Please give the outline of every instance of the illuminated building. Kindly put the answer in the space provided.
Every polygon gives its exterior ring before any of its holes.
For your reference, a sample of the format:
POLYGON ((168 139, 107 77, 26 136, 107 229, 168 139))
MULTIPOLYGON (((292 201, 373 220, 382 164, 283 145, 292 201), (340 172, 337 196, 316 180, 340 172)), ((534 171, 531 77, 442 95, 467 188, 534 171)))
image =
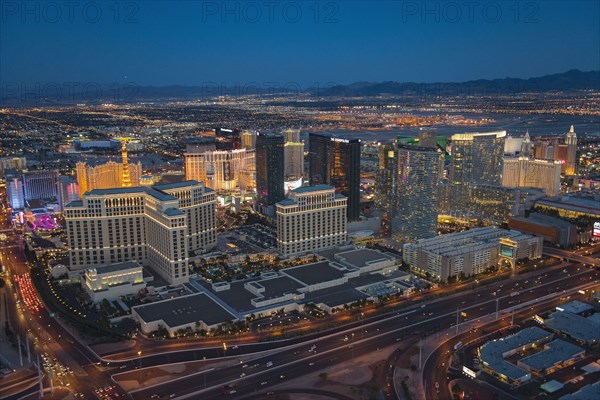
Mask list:
MULTIPOLYGON (((130 174, 129 169, 127 149, 127 140, 122 138, 121 144, 122 146, 121 151, 122 157, 121 174, 122 172, 121 181, 121 187, 131 187, 132 183, 130 174)), ((139 182, 139 176, 138 179, 139 182)))
POLYGON ((506 131, 497 131, 499 132, 481 133, 472 133, 456 134, 452 136, 452 151, 450 177, 450 181, 454 184, 464 185, 467 184, 486 184, 499 185, 501 181, 502 161, 504 150, 506 131))
POLYGON ((396 146, 392 145, 382 145, 379 149, 379 167, 376 178, 374 203, 376 208, 383 210, 391 214, 393 204, 395 189, 397 187, 398 169, 396 149, 396 146))
POLYGON ((517 231, 501 229, 494 226, 482 228, 477 228, 461 232, 442 235, 431 238, 418 240, 414 243, 408 243, 403 245, 403 259, 408 265, 424 274, 429 273, 435 280, 446 281, 450 276, 471 275, 480 274, 489 268, 498 266, 503 259, 501 241, 508 239, 513 245, 512 251, 516 260, 525 258, 536 259, 542 256, 543 241, 541 237, 530 236, 517 231))
POLYGON ((256 134, 257 133, 246 130, 244 130, 241 135, 241 144, 242 148, 249 149, 255 149, 256 145, 256 134))
POLYGON ((277 229, 277 238, 278 252, 285 257, 289 257, 336 246, 345 243, 347 238, 346 219, 347 198, 340 194, 336 194, 334 187, 327 185, 317 185, 295 189, 289 193, 288 199, 276 203, 277 229))
POLYGON ((68 176, 62 176, 58 177, 58 200, 62 210, 65 205, 80 198, 79 192, 79 188, 77 184, 76 180, 68 176))
POLYGON ((407 145, 399 145, 395 152, 397 159, 397 174, 396 183, 392 188, 392 198, 391 226, 393 239, 399 242, 403 242, 435 236, 437 227, 438 207, 438 187, 440 176, 440 167, 442 155, 433 149, 407 145))
POLYGON ((26 169, 26 157, 5 157, 0 159, 0 177, 3 176, 6 170, 15 169, 13 170, 21 171, 26 169))
POLYGON ((107 162, 107 163, 95 166, 89 166, 84 162, 80 162, 76 163, 77 181, 81 197, 85 192, 97 189, 105 189, 130 186, 135 187, 140 186, 140 179, 142 176, 142 166, 141 162, 135 163, 127 163, 127 172, 124 171, 124 163, 119 163, 112 161, 107 162), (124 176, 127 176, 128 181, 124 181, 124 176))
POLYGON ((297 143, 300 142, 300 129, 295 129, 289 128, 291 129, 284 130, 282 133, 284 137, 286 142, 293 142, 297 143))
POLYGON ((533 148, 533 144, 530 138, 528 131, 527 131, 524 136, 521 144, 520 154, 523 156, 531 156, 531 155, 533 148))
POLYGON ((494 185, 470 185, 466 187, 445 182, 441 184, 439 214, 465 221, 472 225, 480 223, 493 224, 498 224, 506 223, 510 217, 523 215, 526 209, 530 207, 534 201, 546 196, 542 190, 530 188, 523 188, 505 187, 494 185))
POLYGON ((531 159, 525 156, 516 158, 504 158, 503 163, 502 186, 507 187, 529 187, 543 189, 548 196, 557 196, 560 192, 560 186, 561 162, 557 161, 531 159))
POLYGON ((566 161, 565 174, 568 176, 572 176, 576 174, 577 166, 577 137, 572 124, 570 129, 566 136, 565 143, 567 147, 566 156, 566 161))
POLYGON ((244 149, 237 150, 220 150, 200 152, 189 152, 184 154, 185 166, 185 175, 187 180, 195 180, 204 182, 205 186, 217 191, 232 192, 240 187, 240 175, 243 170, 253 169, 255 162, 255 151, 244 149))
POLYGON ((190 253, 207 251, 216 245, 216 193, 195 180, 171 184, 152 187, 138 187, 103 189, 97 189, 87 192, 82 196, 82 200, 69 203, 64 210, 69 248, 70 268, 76 270, 134 260, 150 267, 172 285, 188 282, 188 258, 190 253))
POLYGON ((304 173, 304 143, 300 142, 286 142, 284 146, 284 170, 286 180, 290 180, 296 178, 302 177, 304 173))
POLYGON ((21 209, 25 208, 25 202, 23 185, 22 176, 18 171, 14 170, 5 170, 5 177, 7 198, 11 208, 14 209, 21 209))
POLYGON ((58 170, 35 170, 33 171, 28 171, 23 173, 23 188, 25 200, 35 200, 52 198, 56 198, 58 194, 58 170))
POLYGON ((87 269, 82 277, 81 285, 90 297, 92 301, 97 302, 101 301, 105 299, 110 301, 115 300, 123 296, 133 295, 137 295, 139 291, 146 287, 146 283, 143 278, 143 267, 137 262, 131 261, 87 269))
POLYGON ((541 199, 536 202, 535 207, 545 211, 551 210, 558 213, 558 216, 573 219, 583 217, 587 217, 596 220, 600 220, 600 196, 597 194, 591 196, 575 195, 567 195, 541 199))
POLYGON ((361 143, 359 139, 348 139, 333 137, 325 134, 309 133, 309 179, 311 185, 325 184, 335 187, 336 192, 340 193, 348 198, 347 216, 349 221, 357 221, 360 216, 360 161, 361 143))
POLYGON ((271 206, 285 198, 284 189, 284 136, 273 133, 263 133, 259 132, 257 135, 256 156, 256 178, 257 202, 262 211, 273 216, 273 211, 269 211, 271 206))
POLYGON ((215 131, 215 140, 216 150, 236 150, 242 148, 242 144, 240 132, 238 129, 216 128, 215 131))

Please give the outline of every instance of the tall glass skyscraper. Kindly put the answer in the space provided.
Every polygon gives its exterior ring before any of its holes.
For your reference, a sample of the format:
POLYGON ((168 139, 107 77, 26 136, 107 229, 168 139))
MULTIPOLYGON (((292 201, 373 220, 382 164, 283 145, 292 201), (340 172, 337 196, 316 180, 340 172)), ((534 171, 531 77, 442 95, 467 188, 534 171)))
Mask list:
POLYGON ((396 151, 397 179, 393 189, 392 236, 396 241, 403 242, 413 241, 419 239, 436 236, 438 211, 438 187, 440 179, 440 165, 443 155, 433 149, 407 145, 399 145, 396 151))
POLYGON ((456 184, 486 184, 501 185, 502 162, 504 151, 504 144, 506 135, 506 131, 497 131, 499 132, 481 133, 472 133, 456 134, 452 136, 452 152, 450 178, 451 183, 456 184))
POLYGON ((317 133, 309 133, 309 177, 311 185, 327 184, 335 187, 336 192, 348 197, 347 217, 349 221, 359 220, 360 214, 360 159, 361 143, 359 139, 345 139, 317 133))
POLYGON ((259 204, 264 210, 285 198, 284 187, 284 144, 285 140, 282 135, 273 133, 259 133, 257 134, 256 149, 256 177, 257 199, 259 204))

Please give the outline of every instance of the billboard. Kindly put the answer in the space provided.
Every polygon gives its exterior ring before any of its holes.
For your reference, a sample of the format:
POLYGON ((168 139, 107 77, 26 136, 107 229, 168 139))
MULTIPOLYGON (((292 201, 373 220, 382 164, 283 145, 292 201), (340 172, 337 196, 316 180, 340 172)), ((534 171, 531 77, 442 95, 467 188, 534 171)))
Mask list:
POLYGON ((502 256, 507 257, 513 258, 514 256, 514 247, 509 245, 503 244, 501 244, 501 250, 500 252, 502 256))
POLYGON ((593 236, 600 237, 600 221, 598 221, 594 223, 593 230, 593 236))

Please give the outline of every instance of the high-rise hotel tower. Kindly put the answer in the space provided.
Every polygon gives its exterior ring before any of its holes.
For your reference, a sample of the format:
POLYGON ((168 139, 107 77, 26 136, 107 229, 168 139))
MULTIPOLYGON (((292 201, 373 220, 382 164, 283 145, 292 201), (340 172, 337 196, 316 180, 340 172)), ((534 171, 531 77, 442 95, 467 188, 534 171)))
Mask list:
POLYGON ((127 261, 135 260, 151 268, 172 285, 188 282, 188 262, 190 253, 208 250, 216 245, 216 196, 214 191, 205 187, 197 181, 186 181, 179 183, 149 187, 126 187, 110 189, 95 189, 84 194, 82 200, 69 203, 64 210, 69 248, 70 268, 75 270, 127 261))

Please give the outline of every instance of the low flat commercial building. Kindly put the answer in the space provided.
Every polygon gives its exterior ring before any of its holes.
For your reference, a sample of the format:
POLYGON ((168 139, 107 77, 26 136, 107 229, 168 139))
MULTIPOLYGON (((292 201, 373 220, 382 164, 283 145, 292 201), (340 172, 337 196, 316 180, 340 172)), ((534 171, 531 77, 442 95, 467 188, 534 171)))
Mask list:
POLYGON ((544 345, 544 350, 522 359, 517 362, 518 366, 526 370, 539 376, 553 373, 560 369, 568 366, 585 357, 585 349, 560 339, 556 339, 544 345))
POLYGON ((560 397, 559 400, 583 400, 600 399, 600 381, 599 381, 592 384, 586 385, 576 392, 560 397))
POLYGON ((510 218, 508 224, 510 229, 517 230, 524 233, 542 237, 547 242, 567 248, 577 243, 577 229, 575 225, 559 218, 537 213, 533 213, 528 217, 514 217, 510 218))
POLYGON ((144 279, 142 266, 137 261, 131 261, 104 266, 102 266, 86 269, 83 275, 81 282, 83 288, 90 297, 92 301, 97 302, 101 301, 105 299, 111 301, 123 296, 134 295, 146 287, 146 283, 144 279))
MULTIPOLYGON (((375 300, 380 296, 402 293, 407 296, 414 288, 410 281, 411 275, 396 269, 389 273, 385 268, 372 272, 353 265, 345 265, 332 261, 321 261, 299 266, 261 273, 261 277, 229 282, 220 282, 210 283, 200 280, 192 280, 186 285, 190 290, 206 294, 240 320, 252 315, 267 315, 277 311, 302 311, 305 305, 311 303, 325 311, 331 312, 356 302, 368 299, 375 300)), ((382 259, 379 255, 376 259, 382 259)))
POLYGON ((324 261, 284 269, 280 272, 305 286, 299 290, 302 292, 310 292, 340 285, 348 282, 348 279, 359 275, 359 271, 354 269, 350 270, 338 264, 324 261))
POLYGON ((582 344, 590 346, 594 346, 598 344, 600 340, 600 324, 595 318, 586 318, 579 315, 564 311, 556 311, 550 315, 550 317, 544 320, 543 324, 548 328, 567 337, 571 338, 582 344))
POLYGON ((173 337, 177 335, 177 332, 189 328, 193 330, 199 329, 209 331, 215 328, 221 323, 238 321, 236 317, 208 296, 202 293, 198 293, 173 299, 164 300, 144 305, 136 306, 132 308, 132 316, 136 321, 140 323, 140 329, 145 335, 158 330, 162 327, 168 331, 169 336, 173 337))
POLYGON ((467 276, 478 274, 493 266, 497 266, 502 259, 508 259, 513 265, 516 260, 526 258, 533 259, 540 258, 542 254, 543 242, 542 238, 527 235, 517 231, 501 229, 494 226, 477 228, 461 232, 442 235, 427 239, 421 239, 414 243, 408 243, 403 246, 403 260, 414 269, 419 270, 424 274, 429 273, 434 280, 446 281, 449 277, 464 274, 467 276))
POLYGON ((335 260, 342 265, 352 268, 356 268, 360 270, 361 274, 378 271, 390 272, 397 269, 397 266, 400 260, 392 255, 384 253, 380 251, 366 248, 341 252, 334 255, 335 260))
POLYGON ((479 355, 484 371, 502 381, 515 386, 528 382, 531 378, 531 373, 525 369, 507 361, 507 358, 521 351, 538 346, 553 339, 553 334, 541 329, 537 327, 530 327, 522 330, 512 335, 485 343, 479 350, 479 355))
POLYGON ((569 302, 556 307, 556 311, 563 311, 568 312, 573 314, 584 315, 594 311, 594 307, 589 304, 575 300, 570 302, 569 302))

